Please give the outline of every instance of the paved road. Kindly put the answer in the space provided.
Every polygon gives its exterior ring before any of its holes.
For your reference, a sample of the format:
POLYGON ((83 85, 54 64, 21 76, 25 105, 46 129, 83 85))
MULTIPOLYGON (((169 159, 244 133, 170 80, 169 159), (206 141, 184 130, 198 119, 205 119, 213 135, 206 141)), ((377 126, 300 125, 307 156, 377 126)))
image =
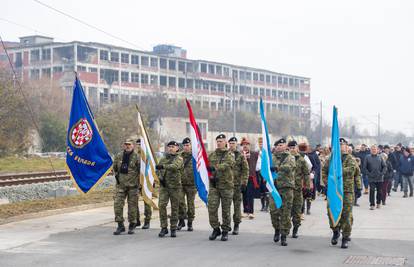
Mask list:
POLYGON ((312 215, 306 217, 300 230, 301 237, 297 240, 288 239, 289 247, 282 247, 272 241, 273 233, 268 213, 257 212, 255 220, 247 220, 242 223, 240 236, 230 236, 229 242, 209 241, 208 236, 211 230, 208 224, 206 208, 202 206, 198 208, 194 232, 179 231, 176 239, 168 237, 161 239, 157 237, 159 224, 158 218, 153 219, 152 230, 138 230, 135 235, 112 236, 115 225, 113 221, 112 206, 91 210, 75 212, 28 220, 0 226, 0 266, 154 266, 285 266, 372 266, 345 263, 349 256, 401 257, 406 259, 404 266, 414 266, 414 198, 403 199, 401 193, 393 193, 387 206, 370 212, 365 195, 361 207, 354 209, 354 229, 350 247, 347 251, 330 245, 330 232, 326 215, 326 202, 319 198, 314 202, 312 215))

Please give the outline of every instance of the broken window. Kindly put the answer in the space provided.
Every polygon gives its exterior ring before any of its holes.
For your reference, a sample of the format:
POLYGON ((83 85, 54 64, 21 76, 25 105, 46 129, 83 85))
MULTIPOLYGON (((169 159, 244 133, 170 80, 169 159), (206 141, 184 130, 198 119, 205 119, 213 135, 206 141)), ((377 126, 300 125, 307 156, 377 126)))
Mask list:
POLYGON ((137 64, 139 64, 139 56, 137 55, 131 55, 131 64, 139 65, 137 64))
POLYGON ((43 68, 42 71, 42 77, 50 78, 51 76, 51 68, 43 68))
POLYGON ((97 68, 93 67, 89 67, 88 70, 88 72, 95 73, 97 73, 97 68))
POLYGON ((131 73, 131 82, 134 83, 139 83, 139 73, 131 73))
POLYGON ((68 46, 64 47, 59 47, 53 48, 53 62, 59 64, 69 64, 74 62, 74 46, 68 46))
POLYGON ((168 86, 171 87, 175 88, 176 86, 176 78, 174 77, 168 77, 168 86))
POLYGON ((147 56, 141 56, 141 66, 143 66, 148 67, 149 65, 149 57, 147 56))
POLYGON ((114 82, 119 82, 119 71, 110 69, 101 69, 100 72, 100 78, 106 81, 107 84, 111 84, 114 82))
POLYGON ((222 66, 217 65, 216 68, 216 74, 222 76, 222 66))
POLYGON ((252 77, 252 73, 250 72, 246 72, 246 80, 247 80, 251 81, 252 77))
POLYGON ((187 88, 193 89, 193 85, 194 81, 193 79, 187 79, 187 88))
POLYGON ((60 66, 56 66, 54 67, 53 68, 53 73, 59 73, 63 71, 63 68, 60 66))
POLYGON ((207 73, 207 64, 203 63, 202 64, 201 62, 200 67, 202 73, 207 73))
POLYGON ((42 60, 50 60, 51 58, 51 49, 49 48, 45 49, 42 49, 42 60))
POLYGON ((258 73, 253 73, 253 79, 254 81, 258 81, 258 73))
POLYGON ((160 68, 163 69, 167 69, 167 60, 164 58, 160 58, 160 62, 159 65, 160 63, 160 68))
POLYGON ((158 58, 151 57, 150 60, 150 64, 152 68, 158 68, 158 58))
POLYGON ((158 85, 158 76, 156 75, 151 75, 150 78, 150 84, 156 86, 158 85))
POLYGON ((270 78, 271 80, 270 76, 271 77, 270 75, 266 75, 266 83, 270 84, 270 80, 271 82, 270 78))
POLYGON ((209 64, 208 67, 208 73, 211 74, 215 74, 215 66, 211 64, 209 64))
POLYGON ((117 52, 111 52, 111 61, 114 62, 119 62, 119 53, 117 52))
POLYGON ((178 87, 181 88, 185 88, 185 79, 183 78, 179 78, 178 81, 178 87))
MULTIPOLYGON (((78 45, 77 48, 77 60, 81 62, 90 63, 97 63, 98 50, 94 48, 83 46, 78 45)), ((107 61, 107 56, 106 59, 107 61)))
POLYGON ((259 78, 261 82, 264 82, 264 74, 260 74, 260 78, 259 78))
POLYGON ((141 84, 149 84, 149 81, 148 74, 141 74, 141 84))
POLYGON ((169 60, 168 65, 169 63, 169 70, 176 70, 176 61, 174 60, 169 60))
POLYGON ((167 77, 165 76, 160 76, 160 86, 167 86, 167 77))
POLYGON ((40 70, 38 69, 31 69, 30 72, 30 78, 33 80, 38 80, 40 77, 40 70))
POLYGON ((108 60, 108 51, 102 50, 101 49, 99 55, 100 53, 100 60, 108 60))
POLYGON ((22 54, 23 53, 19 52, 14 55, 16 55, 15 62, 15 66, 16 68, 20 68, 22 65, 22 54))
POLYGON ((189 62, 187 62, 186 66, 187 64, 186 68, 187 66, 187 72, 194 72, 193 65, 193 63, 189 62))
POLYGON ((121 72, 121 81, 124 82, 129 82, 129 72, 121 72))
POLYGON ((36 62, 40 60, 40 50, 38 49, 34 50, 31 50, 30 53, 30 61, 31 63, 36 62))
POLYGON ((178 66, 178 70, 182 72, 183 72, 187 71, 185 69, 185 62, 181 61, 179 61, 178 66))
POLYGON ((79 72, 83 71, 84 73, 86 71, 86 67, 84 66, 78 65, 77 68, 78 73, 79 72))
POLYGON ((121 53, 121 62, 124 63, 129 64, 129 54, 125 53, 121 53))

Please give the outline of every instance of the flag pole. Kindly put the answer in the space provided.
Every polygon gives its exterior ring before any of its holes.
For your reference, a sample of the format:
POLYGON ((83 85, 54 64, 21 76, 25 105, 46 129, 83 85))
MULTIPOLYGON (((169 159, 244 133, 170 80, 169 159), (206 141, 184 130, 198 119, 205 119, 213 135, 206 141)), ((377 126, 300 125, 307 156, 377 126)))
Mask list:
MULTIPOLYGON (((143 121, 142 120, 142 116, 141 118, 141 122, 143 127, 142 127, 144 131, 144 133, 148 140, 149 147, 151 151, 152 155, 155 155, 153 148, 151 144, 151 140, 150 142, 148 134, 147 132, 143 121)), ((140 117, 141 113, 137 104, 135 106, 140 117)), ((158 164, 158 160, 156 156, 152 157, 154 158, 155 164, 158 164)))

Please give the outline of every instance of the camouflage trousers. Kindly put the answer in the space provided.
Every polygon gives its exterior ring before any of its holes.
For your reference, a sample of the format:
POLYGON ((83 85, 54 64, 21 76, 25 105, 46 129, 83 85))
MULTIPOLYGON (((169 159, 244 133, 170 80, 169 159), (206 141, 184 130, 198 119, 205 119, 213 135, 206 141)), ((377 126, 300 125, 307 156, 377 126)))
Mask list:
POLYGON ((137 210, 136 208, 138 204, 138 187, 133 187, 125 186, 118 184, 115 189, 114 201, 114 205, 115 221, 118 222, 124 222, 123 211, 125 203, 125 199, 127 199, 128 207, 128 219, 129 223, 137 223, 137 210))
POLYGON ((195 198, 197 190, 195 186, 188 186, 184 185, 183 184, 180 198, 179 209, 179 219, 188 219, 188 222, 192 222, 194 220, 195 216, 195 198))
POLYGON ((351 236, 352 227, 353 221, 353 216, 352 211, 354 200, 354 193, 344 192, 343 203, 343 208, 342 213, 337 226, 335 227, 333 226, 334 224, 331 217, 328 215, 330 227, 333 230, 338 230, 342 231, 342 236, 346 238, 351 236))
POLYGON ((242 198, 241 187, 240 185, 236 185, 234 186, 233 197, 233 205, 234 209, 233 218, 234 223, 237 224, 241 223, 241 208, 242 198))
POLYGON ((296 188, 293 192, 293 200, 291 216, 292 214, 292 220, 293 226, 300 226, 301 224, 301 218, 303 202, 303 195, 302 190, 296 190, 296 188))
POLYGON ((208 197, 208 205, 209 221, 212 228, 215 229, 220 227, 220 224, 218 216, 218 210, 221 202, 222 213, 222 217, 223 223, 222 221, 221 229, 228 232, 231 231, 231 205, 233 198, 233 189, 218 189, 210 186, 208 197))
POLYGON ((281 235, 288 235, 290 231, 291 225, 291 215, 293 200, 293 188, 283 188, 277 189, 282 199, 282 205, 278 210, 272 198, 269 204, 271 220, 273 226, 275 230, 280 230, 281 235))
MULTIPOLYGON (((151 219, 152 215, 152 207, 146 203, 144 201, 144 217, 145 215, 144 221, 145 223, 149 223, 151 219)), ((139 205, 137 205, 137 219, 140 220, 140 214, 139 205)))
POLYGON ((160 187, 159 200, 159 210, 160 222, 161 228, 166 228, 168 227, 167 206, 169 201, 171 205, 171 207, 170 226, 171 230, 175 230, 177 228, 178 218, 178 213, 179 205, 181 190, 176 188, 174 189, 162 187, 160 187))

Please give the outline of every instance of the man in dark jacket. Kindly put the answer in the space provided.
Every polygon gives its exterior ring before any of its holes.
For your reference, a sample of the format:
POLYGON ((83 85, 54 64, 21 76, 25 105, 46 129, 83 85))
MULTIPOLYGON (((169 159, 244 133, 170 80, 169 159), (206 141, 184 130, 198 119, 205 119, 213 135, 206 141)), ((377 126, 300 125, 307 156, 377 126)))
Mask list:
POLYGON ((385 163, 382 159, 378 154, 378 149, 376 145, 371 146, 371 154, 365 157, 363 164, 363 172, 368 176, 370 192, 370 208, 372 211, 375 207, 375 191, 377 191, 376 200, 377 208, 381 207, 382 194, 381 193, 382 189, 383 177, 387 169, 385 163))
POLYGON ((401 192, 403 189, 402 180, 400 170, 400 159, 402 158, 403 154, 403 153, 401 150, 402 145, 401 144, 397 144, 394 148, 394 152, 391 155, 391 162, 393 166, 394 172, 393 171, 394 177, 394 184, 393 191, 396 192, 398 188, 398 185, 401 185, 401 192))
POLYGON ((408 186, 410 189, 410 197, 413 197, 413 184, 414 164, 414 157, 411 155, 409 147, 405 148, 403 152, 403 156, 400 159, 400 170, 401 176, 403 183, 404 196, 402 197, 407 198, 408 196, 408 186))
POLYGON ((364 194, 368 194, 369 180, 366 173, 364 172, 363 167, 364 161, 367 155, 368 156, 370 153, 368 147, 364 144, 362 144, 361 147, 360 151, 358 152, 356 156, 359 158, 360 158, 361 163, 360 168, 362 171, 362 177, 363 183, 365 190, 364 194))

